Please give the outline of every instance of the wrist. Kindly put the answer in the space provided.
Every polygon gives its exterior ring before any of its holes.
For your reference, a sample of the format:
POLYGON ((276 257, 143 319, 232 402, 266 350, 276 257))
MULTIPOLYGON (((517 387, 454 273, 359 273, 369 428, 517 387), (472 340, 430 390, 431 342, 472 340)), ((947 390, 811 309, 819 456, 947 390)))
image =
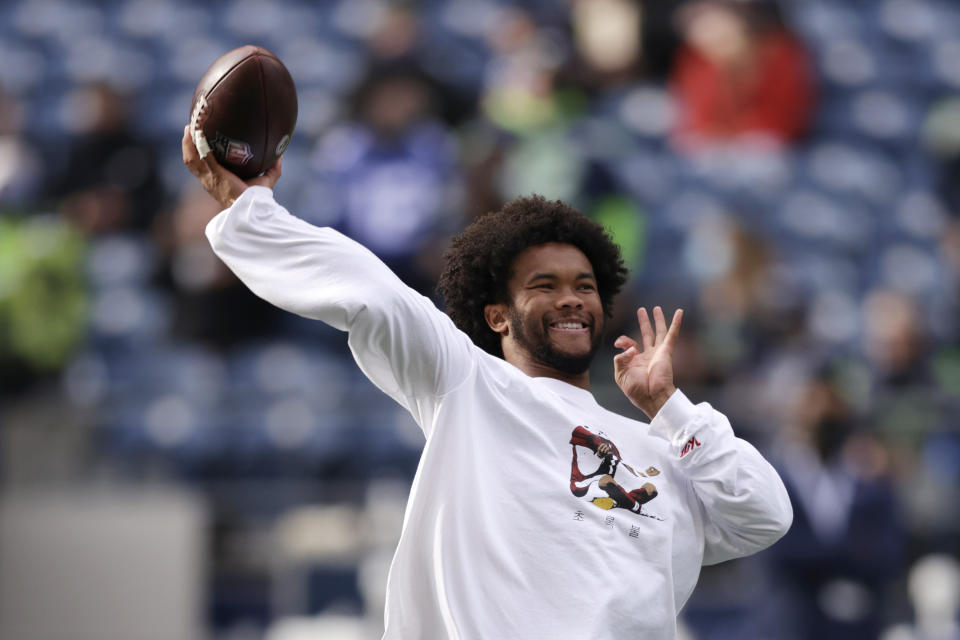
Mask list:
POLYGON ((650 400, 645 407, 640 407, 652 421, 662 408, 677 390, 675 386, 670 385, 670 387, 661 392, 651 396, 650 400))
POLYGON ((248 188, 246 185, 239 187, 235 185, 232 185, 223 195, 220 202, 226 208, 231 207, 248 188))

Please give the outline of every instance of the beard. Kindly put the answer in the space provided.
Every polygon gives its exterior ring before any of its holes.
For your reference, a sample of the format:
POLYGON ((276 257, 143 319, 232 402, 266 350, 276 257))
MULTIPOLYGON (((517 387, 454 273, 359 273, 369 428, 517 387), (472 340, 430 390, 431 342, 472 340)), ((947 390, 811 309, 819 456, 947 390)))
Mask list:
POLYGON ((507 309, 513 331, 513 339, 531 355, 533 359, 542 364, 568 375, 578 375, 587 371, 600 345, 601 331, 597 330, 591 336, 591 344, 589 349, 586 353, 578 354, 570 354, 557 349, 551 344, 548 333, 549 329, 545 324, 538 330, 534 327, 529 326, 512 306, 507 309))

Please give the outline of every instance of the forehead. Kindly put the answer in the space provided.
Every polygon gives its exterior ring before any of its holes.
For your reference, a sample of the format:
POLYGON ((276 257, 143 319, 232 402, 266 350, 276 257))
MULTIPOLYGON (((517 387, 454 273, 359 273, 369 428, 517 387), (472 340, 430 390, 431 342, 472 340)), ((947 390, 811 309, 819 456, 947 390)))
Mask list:
POLYGON ((578 277, 583 274, 594 275, 592 266, 586 255, 578 248, 570 244, 558 243, 547 243, 529 247, 517 255, 513 262, 511 279, 523 281, 538 274, 550 274, 558 276, 565 276, 578 277))

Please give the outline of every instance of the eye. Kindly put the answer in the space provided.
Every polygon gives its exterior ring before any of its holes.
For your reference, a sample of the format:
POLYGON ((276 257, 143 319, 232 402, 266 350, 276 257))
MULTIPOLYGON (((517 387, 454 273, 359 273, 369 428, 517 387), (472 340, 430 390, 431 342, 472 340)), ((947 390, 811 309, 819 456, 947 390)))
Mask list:
POLYGON ((581 290, 594 291, 596 290, 596 287, 591 283, 582 283, 579 287, 581 290))

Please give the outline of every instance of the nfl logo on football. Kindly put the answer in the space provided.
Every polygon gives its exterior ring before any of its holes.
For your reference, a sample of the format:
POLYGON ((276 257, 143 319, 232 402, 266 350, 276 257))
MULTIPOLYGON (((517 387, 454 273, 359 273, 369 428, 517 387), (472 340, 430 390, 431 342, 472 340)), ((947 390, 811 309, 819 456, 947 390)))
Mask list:
POLYGON ((231 139, 217 131, 217 133, 212 145, 228 164, 243 165, 253 158, 253 154, 248 143, 242 141, 231 139))

